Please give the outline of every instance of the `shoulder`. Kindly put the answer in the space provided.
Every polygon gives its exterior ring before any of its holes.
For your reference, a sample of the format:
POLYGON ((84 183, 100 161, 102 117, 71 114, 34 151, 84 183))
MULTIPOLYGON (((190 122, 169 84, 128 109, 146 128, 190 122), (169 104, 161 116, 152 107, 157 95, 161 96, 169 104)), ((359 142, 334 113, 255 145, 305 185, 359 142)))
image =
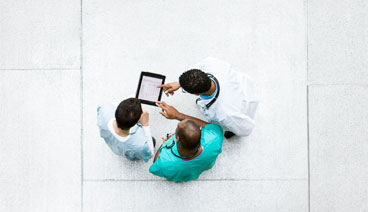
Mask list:
POLYGON ((113 104, 100 104, 102 105, 98 105, 97 110, 98 113, 101 114, 109 112, 115 112, 116 108, 113 104))
POLYGON ((214 124, 207 124, 202 130, 202 134, 207 134, 222 135, 223 131, 223 130, 220 125, 214 124))
POLYGON ((103 127, 106 129, 107 129, 107 125, 109 121, 113 118, 114 118, 114 116, 116 108, 111 104, 102 104, 97 107, 97 120, 98 126, 103 127))
POLYGON ((106 118, 110 120, 110 119, 114 117, 116 109, 116 107, 114 105, 110 104, 102 104, 97 107, 97 114, 99 121, 100 119, 104 119, 106 118))
POLYGON ((170 158, 168 153, 168 149, 167 149, 163 147, 162 149, 158 150, 155 157, 155 161, 151 166, 149 169, 149 172, 156 175, 161 176, 163 177, 167 171, 172 170, 172 166, 175 161, 174 161, 170 158), (156 157, 157 155, 157 159, 156 157))
POLYGON ((159 165, 165 166, 169 166, 171 164, 176 162, 177 158, 174 156, 173 155, 171 151, 172 148, 176 148, 176 146, 173 138, 170 138, 170 139, 160 146, 160 147, 155 156, 156 159, 154 163, 156 163, 159 165))
POLYGON ((202 129, 201 136, 201 143, 206 146, 209 145, 215 145, 220 144, 218 145, 222 146, 223 138, 223 130, 219 125, 215 124, 209 124, 204 128, 202 129))

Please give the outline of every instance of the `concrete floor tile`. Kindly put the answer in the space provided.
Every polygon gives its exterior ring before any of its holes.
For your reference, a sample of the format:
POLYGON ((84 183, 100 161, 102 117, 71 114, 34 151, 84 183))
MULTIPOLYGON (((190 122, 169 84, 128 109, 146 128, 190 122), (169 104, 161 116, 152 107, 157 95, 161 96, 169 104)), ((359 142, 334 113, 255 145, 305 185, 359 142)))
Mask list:
POLYGON ((309 80, 315 83, 368 83, 368 26, 368 5, 367 1, 357 0, 344 0, 340 1, 326 0, 309 0, 308 3, 308 50, 309 80))
POLYGON ((80 115, 79 70, 59 71, 36 71, 0 71, 0 114, 2 126, 0 132, 0 182, 1 186, 0 193, 0 211, 79 211, 81 198, 80 135, 80 115))
POLYGON ((84 188, 85 197, 84 202, 84 209, 91 212, 108 211, 164 211, 219 211, 255 211, 259 212, 266 211, 297 211, 304 212, 308 211, 307 197, 307 181, 199 181, 187 183, 181 183, 177 184, 169 182, 159 181, 137 181, 133 182, 125 181, 108 182, 86 182, 84 188))
POLYGON ((277 211, 294 212, 292 211, 304 212, 308 212, 308 191, 307 180, 303 180, 301 181, 206 181, 198 182, 199 192, 199 203, 200 211, 249 211, 262 212, 277 211))
POLYGON ((315 212, 324 211, 338 212, 349 211, 367 211, 368 209, 368 144, 368 114, 367 110, 368 106, 368 87, 364 86, 311 86, 309 91, 310 119, 310 166, 311 200, 311 211, 315 212))
POLYGON ((68 0, 40 0, 24 1, 2 0, 0 4, 0 69, 52 69, 74 68, 79 69, 80 53, 80 1, 68 0))
MULTIPOLYGON (((303 1, 289 1, 285 0, 271 1, 266 0, 234 1, 230 4, 222 0, 188 1, 163 1, 159 2, 143 1, 126 2, 115 0, 92 0, 84 3, 84 66, 88 72, 92 69, 119 72, 123 71, 130 72, 142 70, 149 70, 167 74, 175 79, 192 64, 206 57, 211 56, 223 59, 233 65, 236 70, 247 73, 256 79, 275 81, 295 79, 306 80, 306 47, 304 5, 303 1)), ((128 76, 129 79, 135 80, 135 76, 128 76)))
POLYGON ((83 206, 85 211, 93 212, 102 211, 164 211, 171 211, 174 209, 182 212, 184 208, 189 211, 195 211, 199 204, 198 200, 199 196, 198 189, 199 191, 198 184, 192 182, 186 184, 161 181, 132 181, 118 182, 85 182, 84 189, 84 194, 85 196, 83 206))

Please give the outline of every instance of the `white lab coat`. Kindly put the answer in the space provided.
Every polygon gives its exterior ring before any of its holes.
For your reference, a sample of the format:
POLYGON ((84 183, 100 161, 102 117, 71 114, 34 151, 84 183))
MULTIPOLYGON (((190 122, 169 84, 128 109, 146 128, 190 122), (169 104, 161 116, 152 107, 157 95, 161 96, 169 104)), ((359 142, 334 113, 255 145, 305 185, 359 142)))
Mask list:
POLYGON ((218 124, 223 127, 225 131, 230 131, 239 136, 248 136, 252 131, 255 125, 254 117, 258 103, 254 94, 253 84, 248 76, 242 73, 236 72, 232 70, 230 64, 214 58, 209 57, 190 67, 190 69, 199 69, 216 77, 220 85, 220 94, 214 104, 207 110, 205 106, 213 99, 205 100, 201 100, 197 102, 197 105, 202 114, 207 118, 210 123, 218 124))

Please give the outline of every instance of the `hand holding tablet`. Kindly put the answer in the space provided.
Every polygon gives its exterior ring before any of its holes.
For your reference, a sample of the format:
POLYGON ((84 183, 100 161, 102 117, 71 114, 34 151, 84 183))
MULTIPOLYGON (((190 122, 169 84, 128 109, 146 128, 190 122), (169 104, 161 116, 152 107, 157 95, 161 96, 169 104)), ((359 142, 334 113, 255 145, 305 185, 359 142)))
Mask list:
POLYGON ((158 88, 158 86, 164 84, 165 80, 166 77, 162 75, 157 74, 148 72, 141 72, 140 78, 136 94, 136 98, 140 99, 142 103, 156 106, 155 102, 161 100, 162 93, 163 89, 162 88, 158 88))

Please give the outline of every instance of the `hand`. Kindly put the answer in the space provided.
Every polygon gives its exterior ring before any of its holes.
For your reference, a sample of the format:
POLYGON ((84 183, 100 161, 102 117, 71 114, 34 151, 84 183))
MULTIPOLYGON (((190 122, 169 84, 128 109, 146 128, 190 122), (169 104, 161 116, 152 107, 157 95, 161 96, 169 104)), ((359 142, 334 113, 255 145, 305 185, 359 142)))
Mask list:
POLYGON ((139 121, 143 126, 149 126, 149 114, 146 110, 142 109, 142 113, 140 118, 139 121))
POLYGON ((171 83, 170 83, 162 85, 157 86, 157 88, 163 88, 164 92, 165 92, 166 96, 169 96, 169 94, 174 95, 174 91, 178 90, 180 88, 180 84, 177 82, 173 82, 171 83))
POLYGON ((156 105, 162 109, 162 111, 160 111, 160 114, 168 119, 179 119, 182 114, 176 110, 173 106, 168 105, 164 102, 162 101, 158 101, 157 100, 156 105))

